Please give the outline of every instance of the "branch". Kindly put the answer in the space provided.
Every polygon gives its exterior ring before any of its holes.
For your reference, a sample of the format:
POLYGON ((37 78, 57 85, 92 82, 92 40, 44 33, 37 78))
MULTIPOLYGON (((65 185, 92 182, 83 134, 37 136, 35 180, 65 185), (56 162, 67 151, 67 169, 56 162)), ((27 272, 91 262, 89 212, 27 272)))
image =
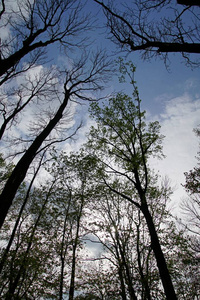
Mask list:
POLYGON ((111 187, 106 181, 107 180, 103 179, 105 184, 110 190, 123 198, 127 200, 131 203, 135 205, 136 207, 140 209, 141 207, 142 206, 135 201, 131 199, 131 198, 124 194, 111 187))
POLYGON ((200 6, 200 4, 199 0, 177 0, 177 3, 180 4, 190 6, 200 6))

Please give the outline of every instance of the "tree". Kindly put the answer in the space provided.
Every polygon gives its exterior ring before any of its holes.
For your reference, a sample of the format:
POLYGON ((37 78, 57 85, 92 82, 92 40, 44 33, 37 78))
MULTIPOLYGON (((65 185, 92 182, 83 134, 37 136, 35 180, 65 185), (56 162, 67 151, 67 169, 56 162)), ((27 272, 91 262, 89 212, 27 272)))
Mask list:
MULTIPOLYGON (((44 149, 51 144, 58 142, 58 138, 54 141, 50 140, 48 144, 42 147, 43 143, 63 117, 69 102, 71 101, 92 100, 92 97, 88 93, 96 92, 102 89, 104 80, 110 71, 108 62, 103 53, 100 52, 90 57, 90 65, 86 57, 80 59, 71 70, 65 70, 64 72, 65 76, 62 93, 58 92, 56 96, 59 100, 59 105, 57 109, 50 117, 49 121, 45 122, 44 126, 36 136, 18 162, 12 172, 4 187, 0 196, 0 228, 4 221, 18 188, 24 179, 28 169, 37 154, 43 149, 44 149)), ((76 133, 76 129, 72 135, 72 136, 76 133)), ((65 137, 65 141, 69 136, 65 137)))
MULTIPOLYGON (((181 208, 183 213, 186 217, 186 227, 189 231, 189 232, 193 234, 194 242, 193 244, 195 251, 200 252, 200 239, 199 241, 200 233, 200 179, 200 151, 198 151, 197 156, 197 166, 188 172, 185 172, 185 184, 183 185, 188 195, 188 197, 183 200, 181 204, 181 208)), ((200 131, 197 127, 194 131, 198 138, 200 137, 200 131)))
MULTIPOLYGON (((116 181, 115 185, 110 181, 108 176, 102 178, 109 189, 128 200, 140 210, 144 216, 151 239, 151 246, 154 253, 165 293, 167 299, 177 299, 165 258, 162 251, 160 242, 149 206, 149 198, 151 194, 157 197, 155 178, 148 168, 148 159, 152 156, 162 157, 162 148, 161 144, 163 137, 159 132, 160 126, 158 122, 150 122, 147 127, 145 120, 145 112, 142 112, 140 107, 141 102, 133 77, 131 81, 134 86, 134 101, 129 97, 121 93, 115 97, 108 100, 108 104, 101 107, 96 103, 92 103, 91 114, 97 122, 97 128, 91 128, 89 139, 88 148, 92 153, 100 162, 105 169, 107 174, 113 174, 120 179, 116 181), (123 178, 128 179, 134 188, 134 194, 132 190, 119 191, 120 182, 123 178)), ((122 64, 121 69, 127 75, 127 66, 122 64)), ((134 72, 134 67, 131 63, 130 69, 134 72)))
MULTIPOLYGON (((110 190, 102 181, 98 172, 93 181, 97 183, 93 185, 94 196, 92 197, 91 210, 95 216, 90 221, 90 225, 91 235, 98 237, 98 241, 104 246, 104 250, 98 258, 106 263, 104 265, 110 265, 115 273, 119 282, 118 290, 123 299, 138 297, 138 299, 166 299, 160 284, 160 277, 158 272, 145 218, 140 210, 121 196, 110 190), (133 292, 135 289, 135 297, 133 292)), ((169 270, 177 289, 179 297, 185 296, 189 298, 190 291, 197 292, 198 288, 194 289, 192 283, 189 287, 184 278, 190 278, 191 282, 195 279, 186 272, 186 267, 184 263, 191 255, 186 249, 190 242, 185 240, 176 228, 174 221, 168 208, 170 201, 171 189, 168 181, 164 179, 159 189, 155 187, 151 192, 148 198, 148 204, 160 241, 163 253, 167 259, 167 263, 169 270), (184 260, 178 258, 178 254, 184 260)), ((131 182, 123 177, 122 181, 117 180, 112 186, 117 187, 118 192, 128 191, 129 194, 134 194, 134 188, 131 182)), ((109 184, 111 185, 111 173, 109 174, 109 184)), ((193 268, 192 259, 188 265, 193 268)), ((155 183, 159 179, 155 177, 155 183)))
MULTIPOLYGON (((104 265, 101 260, 91 260, 85 263, 85 267, 79 272, 78 277, 78 285, 80 292, 80 299, 98 299, 96 300, 109 299, 118 300, 122 299, 120 293, 120 288, 118 283, 117 274, 113 268, 109 268, 108 265, 104 265)), ((79 300, 79 295, 75 299, 79 300)))
POLYGON ((56 1, 49 0, 45 1, 37 0, 32 2, 28 0, 19 0, 10 4, 10 5, 3 0, 1 3, 1 29, 3 29, 5 33, 1 40, 0 71, 0 84, 2 84, 14 76, 31 68, 38 64, 49 60, 49 57, 47 60, 47 49, 54 44, 59 44, 66 52, 72 47, 83 46, 84 36, 85 30, 89 28, 90 18, 87 16, 81 13, 85 3, 75 0, 64 1, 60 0, 56 1), (75 38, 82 36, 79 40, 75 38))
POLYGON ((91 19, 82 12, 85 3, 78 1, 54 1, 50 0, 44 1, 37 0, 32 2, 28 0, 19 1, 9 4, 1 1, 1 11, 0 15, 2 24, 0 28, 6 28, 5 33, 1 40, 1 48, 0 71, 2 89, 1 106, 0 106, 2 121, 0 135, 1 137, 13 125, 17 124, 19 117, 23 116, 24 109, 28 107, 31 103, 37 103, 43 107, 39 121, 31 124, 31 135, 26 137, 24 131, 17 141, 10 141, 10 134, 8 134, 10 143, 16 147, 16 143, 22 143, 22 149, 18 150, 18 154, 20 158, 7 181, 0 196, 0 227, 1 227, 7 214, 8 210, 11 205, 18 188, 25 177, 29 167, 38 153, 47 147, 54 144, 65 140, 73 136, 79 130, 80 125, 70 134, 66 137, 65 128, 70 125, 64 125, 64 120, 69 123, 66 119, 67 108, 70 101, 91 100, 91 93, 102 89, 105 74, 109 72, 109 66, 100 50, 96 55, 91 53, 86 55, 86 33, 90 26, 91 19), (51 53, 47 51, 52 44, 60 45, 63 52, 69 59, 69 54, 71 50, 77 48, 81 59, 71 68, 71 63, 66 68, 62 66, 63 69, 53 68, 53 72, 44 67, 44 63, 49 63, 49 59, 44 56, 51 53), (41 76, 32 76, 31 68, 42 67, 38 64, 43 64, 41 76), (20 79, 24 82, 18 86, 15 77, 23 73, 20 79), (52 131, 54 135, 52 138, 52 131))
MULTIPOLYGON (((187 192, 192 195, 193 194, 199 194, 200 192, 200 169, 199 167, 200 163, 198 162, 196 167, 192 170, 188 172, 185 173, 186 181, 185 185, 184 186, 187 192)), ((198 128, 197 127, 194 131, 197 137, 200 138, 200 129, 198 128)), ((198 154, 197 159, 199 162, 200 160, 200 149, 197 154, 198 154)))
POLYGON ((130 5, 126 5, 122 6, 122 12, 117 8, 112 1, 108 1, 105 5, 105 1, 93 0, 103 7, 107 20, 107 25, 111 34, 111 38, 122 50, 133 51, 139 51, 143 59, 148 59, 155 56, 160 56, 167 64, 168 54, 180 52, 187 63, 194 66, 199 64, 198 58, 196 61, 195 56, 190 58, 190 54, 200 54, 199 24, 198 11, 199 1, 177 1, 177 3, 168 0, 160 1, 162 0, 154 1, 138 0, 132 1, 130 5), (181 6, 180 4, 188 5, 186 7, 181 6))
POLYGON ((113 272, 117 273, 120 289, 118 287, 122 299, 138 299, 137 297, 144 299, 149 299, 147 295, 143 296, 143 289, 141 285, 143 286, 145 275, 145 266, 144 268, 146 257, 148 261, 148 256, 141 252, 139 256, 137 251, 140 247, 139 242, 143 249, 148 249, 149 252, 150 242, 147 234, 145 240, 145 245, 142 245, 142 238, 138 236, 145 231, 140 222, 140 217, 138 220, 138 211, 133 205, 106 188, 97 184, 96 190, 101 190, 101 193, 97 196, 93 205, 93 211, 96 215, 91 232, 91 234, 95 235, 104 247, 104 252, 101 256, 109 261, 112 266, 113 272), (143 275, 142 281, 138 272, 138 262, 141 267, 140 270, 144 276, 143 275), (141 263, 141 257, 145 260, 141 263))

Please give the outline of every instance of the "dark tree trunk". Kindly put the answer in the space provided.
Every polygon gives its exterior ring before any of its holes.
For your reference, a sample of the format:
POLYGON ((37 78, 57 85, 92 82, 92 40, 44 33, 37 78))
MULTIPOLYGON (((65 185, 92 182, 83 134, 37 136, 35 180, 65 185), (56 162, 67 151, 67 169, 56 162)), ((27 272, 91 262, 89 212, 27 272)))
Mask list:
POLYGON ((151 296, 149 287, 148 283, 148 279, 146 278, 144 274, 143 269, 141 262, 141 257, 139 245, 140 237, 140 226, 138 225, 136 225, 137 229, 137 258, 139 271, 141 279, 143 291, 142 295, 144 294, 144 298, 142 297, 142 299, 151 300, 151 296))
POLYGON ((72 265, 71 278, 70 282, 69 295, 69 300, 73 300, 74 298, 75 283, 75 279, 76 263, 76 255, 77 241, 75 241, 75 244, 73 246, 73 250, 72 265))
MULTIPOLYGON (((71 203, 72 197, 71 192, 70 190, 70 195, 66 211, 65 212, 65 218, 64 222, 62 238, 61 249, 60 257, 61 259, 61 266, 60 279, 59 296, 59 300, 63 300, 63 290, 64 276, 65 260, 68 247, 68 243, 66 246, 65 241, 66 228, 68 219, 69 211, 71 203)), ((71 229, 72 231, 72 228, 71 229)))
POLYGON ((24 179, 26 175, 27 171, 29 167, 36 155, 40 147, 44 141, 51 132, 62 117, 64 111, 68 103, 69 97, 70 96, 68 92, 66 92, 65 97, 57 112, 40 134, 37 136, 31 145, 19 161, 8 179, 0 196, 0 228, 2 226, 16 193, 20 185, 24 179))
POLYGON ((120 264, 118 270, 119 280, 120 278, 121 291, 120 295, 121 295, 122 300, 127 300, 126 296, 126 292, 124 280, 123 273, 123 267, 121 263, 120 264))
POLYGON ((161 248, 159 240, 153 221, 153 220, 145 200, 144 202, 141 206, 141 211, 143 212, 149 231, 151 239, 151 244, 157 263, 161 279, 164 289, 166 297, 167 300, 177 300, 177 299, 172 282, 167 266, 166 261, 161 248))
POLYGON ((34 181, 38 173, 41 166, 42 161, 43 157, 42 155, 41 161, 40 159, 39 165, 35 173, 34 174, 27 191, 26 196, 21 207, 16 221, 11 235, 7 246, 4 252, 0 262, 0 274, 2 270, 8 254, 13 241, 15 236, 16 231, 18 226, 24 209, 29 198, 29 195, 34 181))
POLYGON ((16 65, 18 64, 21 59, 29 53, 38 48, 44 47, 48 45, 49 44, 53 43, 53 39, 52 41, 42 42, 40 41, 35 43, 31 45, 31 44, 40 33, 42 33, 43 30, 38 30, 38 31, 35 35, 23 42, 24 46, 20 49, 15 52, 8 57, 4 59, 0 59, 0 76, 1 76, 7 73, 11 68, 15 69, 16 65))
POLYGON ((61 276, 60 280, 59 295, 59 300, 63 300, 63 287, 64 275, 64 271, 65 261, 63 257, 61 257, 61 271, 60 278, 61 276))
POLYGON ((134 290, 133 286, 132 277, 131 279, 130 269, 125 257, 125 253, 124 248, 123 250, 119 240, 118 234, 116 234, 117 242, 119 249, 123 265, 125 269, 127 285, 128 285, 128 289, 130 297, 131 300, 137 300, 137 297, 134 290))
POLYGON ((82 196, 81 202, 80 211, 78 212, 77 221, 76 235, 74 240, 72 258, 72 267, 71 276, 69 292, 69 300, 73 300, 74 298, 75 285, 75 281, 76 263, 76 251, 78 246, 79 236, 80 224, 82 213, 84 203, 84 199, 82 196))

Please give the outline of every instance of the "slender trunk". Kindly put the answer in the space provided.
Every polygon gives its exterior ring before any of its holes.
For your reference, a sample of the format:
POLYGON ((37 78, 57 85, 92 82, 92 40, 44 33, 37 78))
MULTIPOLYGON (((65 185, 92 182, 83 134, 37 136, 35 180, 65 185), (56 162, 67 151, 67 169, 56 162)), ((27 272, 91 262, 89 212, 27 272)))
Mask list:
POLYGON ((177 300, 177 299, 172 282, 163 252, 162 251, 157 233, 154 225, 153 220, 148 208, 146 201, 143 201, 143 203, 141 206, 141 211, 143 212, 149 231, 151 239, 151 244, 156 260, 160 275, 161 279, 164 289, 166 297, 167 300, 177 300))
POLYGON ((76 263, 76 254, 77 242, 77 238, 75 238, 75 244, 73 246, 73 252, 72 263, 71 278, 70 282, 69 295, 69 300, 73 300, 74 298, 75 283, 75 279, 76 263))
MULTIPOLYGON (((17 287, 20 279, 22 275, 25 275, 26 270, 25 268, 26 264, 27 257, 31 248, 33 241, 34 236, 39 222, 41 218, 47 203, 49 198, 49 196, 53 187, 55 182, 53 182, 51 186, 43 204, 36 221, 33 228, 30 239, 28 243, 26 251, 24 254, 23 260, 21 264, 20 268, 16 276, 14 281, 10 284, 9 290, 6 296, 5 300, 9 300, 13 298, 11 297, 14 297, 14 294, 17 287)), ((23 277, 25 280, 25 276, 23 277)))
POLYGON ((61 257, 61 269, 60 278, 61 276, 60 280, 59 295, 59 300, 63 300, 63 288, 64 270, 65 262, 63 257, 61 257))
POLYGON ((126 294, 126 290, 124 281, 123 268, 123 264, 119 251, 117 243, 114 241, 115 248, 116 254, 118 261, 119 266, 118 269, 118 273, 120 281, 121 289, 121 294, 120 292, 122 299, 122 300, 126 300, 127 299, 126 294))
POLYGON ((121 289, 121 294, 120 292, 122 299, 123 300, 127 300, 126 295, 125 283, 124 283, 123 268, 122 263, 119 263, 119 265, 118 272, 120 281, 121 289))
POLYGON ((64 99, 57 112, 53 118, 49 122, 39 135, 38 135, 19 161, 13 171, 6 183, 2 192, 0 196, 0 228, 1 228, 14 198, 17 191, 20 185, 24 179, 26 175, 28 169, 30 165, 34 159, 40 147, 44 141, 51 132, 62 117, 64 111, 68 103, 70 95, 66 91, 64 99))
POLYGON ((61 261, 60 285, 59 290, 59 300, 63 300, 63 289, 64 275, 65 261, 68 245, 65 244, 65 240, 66 228, 68 217, 70 207, 72 198, 71 192, 70 190, 70 194, 68 203, 67 208, 65 212, 65 217, 63 229, 62 240, 61 247, 61 251, 60 255, 61 261))
POLYGON ((137 300, 137 297, 134 290, 133 285, 133 284, 130 272, 129 266, 126 260, 125 256, 125 252, 122 248, 119 240, 118 234, 116 234, 117 242, 119 249, 123 265, 125 268, 126 275, 126 279, 128 287, 128 289, 130 297, 131 300, 137 300))
POLYGON ((78 212, 77 221, 77 225, 76 234, 74 242, 73 249, 72 265, 71 278, 69 292, 69 300, 73 300, 74 298, 75 284, 75 280, 76 262, 76 252, 78 244, 79 236, 80 222, 82 214, 83 207, 84 203, 84 199, 82 196, 81 203, 80 211, 78 212))
MULTIPOLYGON (((142 294, 142 299, 144 299, 151 300, 150 289, 149 290, 148 280, 145 276, 143 272, 143 270, 141 262, 141 256, 139 244, 140 238, 140 222, 139 225, 136 225, 137 231, 137 258, 139 271, 141 279, 142 287, 142 288, 144 292, 142 294), (144 293, 144 298, 143 296, 144 293)), ((140 218, 139 219, 140 221, 140 218)))

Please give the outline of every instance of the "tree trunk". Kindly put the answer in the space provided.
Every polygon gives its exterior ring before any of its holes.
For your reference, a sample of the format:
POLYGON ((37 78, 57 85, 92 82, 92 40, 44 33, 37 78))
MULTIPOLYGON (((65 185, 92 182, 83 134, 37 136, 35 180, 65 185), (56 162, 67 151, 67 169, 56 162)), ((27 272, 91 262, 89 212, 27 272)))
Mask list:
POLYGON ((37 169, 33 176, 33 177, 29 185, 25 198, 21 207, 16 221, 10 237, 9 241, 1 259, 0 264, 0 274, 2 270, 11 246, 15 236, 16 231, 18 226, 24 209, 29 198, 29 195, 34 181, 38 173, 41 166, 42 161, 43 157, 43 155, 40 161, 37 169))
POLYGON ((123 248, 122 250, 122 246, 121 246, 119 238, 118 233, 116 233, 117 244, 118 244, 119 249, 122 261, 122 263, 125 269, 127 285, 128 285, 128 289, 130 297, 131 300, 137 300, 137 297, 134 290, 133 286, 132 277, 131 279, 130 269, 125 257, 125 252, 123 248))
MULTIPOLYGON (((71 192, 70 190, 70 195, 66 211, 65 212, 65 218, 64 222, 62 238, 61 247, 61 254, 60 252, 61 264, 60 280, 59 295, 59 300, 63 300, 63 290, 64 276, 65 260, 68 247, 68 243, 66 246, 65 241, 66 228, 68 219, 69 211, 71 203, 72 197, 71 192)), ((72 231, 72 226, 71 229, 72 231)))
POLYGON ((5 219, 9 209, 12 204, 12 202, 19 187, 25 177, 29 167, 36 155, 40 147, 44 141, 51 132, 62 117, 64 111, 68 103, 70 94, 66 91, 64 99, 57 112, 53 118, 49 122, 45 128, 42 131, 35 139, 28 149, 24 154, 17 164, 6 183, 2 192, 0 196, 0 228, 1 228, 5 219))
POLYGON ((120 292, 122 300, 127 300, 126 296, 126 292, 124 280, 123 275, 123 268, 122 263, 119 263, 118 273, 120 281, 121 289, 121 294, 120 292))
POLYGON ((72 267, 71 276, 69 292, 69 300, 73 300, 74 298, 75 285, 75 281, 76 263, 76 252, 78 244, 79 238, 79 234, 80 224, 82 213, 84 202, 84 198, 82 194, 82 196, 80 210, 79 210, 77 218, 77 222, 76 235, 74 241, 73 248, 72 267))
POLYGON ((137 231, 137 258, 139 271, 141 279, 142 286, 142 290, 143 288, 144 293, 141 293, 144 294, 144 298, 142 297, 142 299, 148 299, 146 300, 151 300, 151 296, 149 287, 148 282, 148 278, 146 278, 143 272, 143 268, 141 262, 141 255, 139 246, 140 236, 140 224, 138 225, 136 225, 137 231))
POLYGON ((8 57, 3 59, 0 59, 0 76, 5 75, 3 74, 9 73, 9 70, 13 68, 14 69, 15 69, 17 64, 19 63, 21 59, 29 53, 38 48, 41 48, 51 43, 49 42, 45 43, 41 42, 41 41, 31 45, 32 41, 33 42, 35 38, 33 35, 32 39, 30 39, 28 43, 20 49, 15 52, 8 57))
POLYGON ((148 208, 146 201, 143 202, 146 202, 141 205, 141 211, 143 212, 149 231, 151 239, 151 243, 157 263, 161 279, 164 289, 166 297, 167 300, 177 300, 177 299, 172 282, 166 262, 162 251, 157 233, 154 225, 153 220, 148 208))

